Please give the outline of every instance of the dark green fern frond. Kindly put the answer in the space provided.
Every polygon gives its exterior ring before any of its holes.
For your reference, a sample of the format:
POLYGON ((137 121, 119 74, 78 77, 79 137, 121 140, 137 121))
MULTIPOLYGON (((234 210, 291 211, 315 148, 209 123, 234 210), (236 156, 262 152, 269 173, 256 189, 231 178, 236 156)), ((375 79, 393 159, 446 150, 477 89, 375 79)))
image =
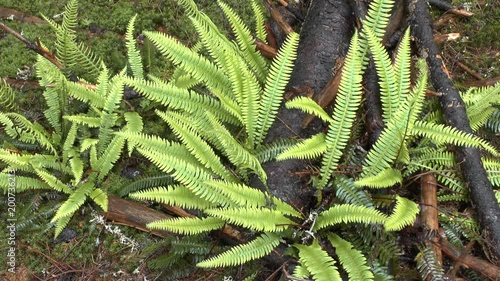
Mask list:
POLYGON ((197 266, 202 267, 217 267, 234 266, 238 265, 243 264, 249 261, 254 260, 267 255, 270 254, 273 249, 279 245, 281 237, 278 235, 270 233, 264 233, 252 241, 245 244, 239 245, 234 247, 228 251, 221 254, 217 256, 202 262, 198 263, 197 266))
POLYGON ((274 159, 279 155, 290 148, 298 142, 292 139, 278 139, 273 142, 269 143, 259 146, 254 150, 254 154, 260 163, 265 163, 270 161, 274 159))
POLYGON ((143 65, 142 60, 140 53, 137 49, 134 37, 134 28, 135 22, 137 15, 135 15, 129 22, 125 36, 129 66, 132 72, 133 76, 138 79, 144 79, 143 69, 143 65))
POLYGON ((367 264, 367 260, 359 250, 355 249, 351 243, 341 238, 335 234, 328 235, 328 239, 333 246, 335 247, 335 251, 343 268, 347 271, 350 280, 373 280, 374 278, 373 274, 370 270, 370 268, 367 264))
POLYGON ((492 131, 496 133, 500 133, 500 109, 496 109, 490 116, 486 123, 486 127, 490 129, 492 131))
POLYGON ((173 179, 170 175, 166 175, 160 174, 162 175, 152 175, 147 177, 141 178, 121 188, 118 193, 118 196, 123 197, 130 193, 148 188, 160 186, 167 186, 173 183, 173 179))
POLYGON ((33 123, 23 116, 19 114, 15 113, 0 113, 0 123, 4 124, 5 128, 4 129, 7 135, 12 138, 19 140, 19 141, 33 144, 36 143, 48 150, 55 155, 57 152, 50 138, 50 134, 38 123, 33 123))
POLYGON ((368 193, 362 189, 356 187, 353 180, 344 176, 337 176, 335 179, 336 197, 340 199, 344 203, 368 207, 369 208, 373 208, 373 204, 371 199, 368 193))
POLYGON ((198 234, 209 231, 222 228, 225 223, 223 220, 214 217, 202 218, 193 217, 191 218, 176 218, 158 221, 146 224, 149 229, 157 229, 164 230, 176 233, 188 235, 193 235, 198 234))
POLYGON ((327 150, 324 154, 321 167, 320 180, 315 188, 322 190, 326 186, 330 179, 333 171, 337 166, 343 150, 347 144, 356 116, 356 112, 359 107, 361 102, 362 92, 361 82, 362 78, 361 73, 361 62, 359 52, 358 37, 357 32, 354 33, 344 65, 338 93, 335 102, 334 110, 332 116, 333 121, 329 125, 329 129, 326 138, 326 142, 327 150))
POLYGON ((1 78, 0 81, 0 108, 1 108, 3 112, 9 111, 17 111, 18 107, 16 103, 15 102, 15 95, 14 91, 10 86, 5 80, 5 79, 1 78))
POLYGON ((397 196, 396 197, 397 202, 392 214, 389 217, 384 223, 384 226, 387 231, 397 231, 409 225, 413 224, 419 211, 418 205, 412 201, 403 197, 397 196))
POLYGON ((285 217, 281 211, 262 208, 220 208, 218 209, 208 209, 204 211, 207 214, 224 220, 230 223, 251 229, 255 231, 276 232, 283 230, 290 225, 294 225, 296 223, 285 217))
POLYGON ((379 211, 375 209, 362 206, 353 205, 345 204, 340 205, 336 205, 321 213, 318 217, 315 225, 314 230, 319 230, 323 228, 337 224, 344 223, 365 223, 363 224, 385 223, 388 217, 379 211))
POLYGON ((419 273, 422 280, 442 280, 446 279, 444 271, 431 247, 424 247, 420 252, 415 258, 417 263, 417 269, 419 273))
POLYGON ((161 186, 145 190, 140 191, 130 194, 131 198, 139 200, 152 200, 156 202, 162 203, 183 208, 194 209, 205 209, 214 206, 206 200, 202 199, 197 196, 191 191, 185 187, 181 185, 173 185, 169 187, 161 187, 161 186))
POLYGON ((267 75, 263 94, 256 119, 257 124, 255 138, 255 143, 260 144, 264 139, 275 118, 283 97, 283 93, 290 77, 294 61, 296 57, 296 51, 298 46, 299 36, 297 33, 291 33, 288 36, 283 45, 274 59, 267 75))
POLYGON ((309 246, 297 244, 293 245, 299 250, 299 261, 313 276, 315 281, 341 281, 342 279, 335 264, 335 262, 332 257, 329 256, 327 252, 323 250, 316 239, 309 246))

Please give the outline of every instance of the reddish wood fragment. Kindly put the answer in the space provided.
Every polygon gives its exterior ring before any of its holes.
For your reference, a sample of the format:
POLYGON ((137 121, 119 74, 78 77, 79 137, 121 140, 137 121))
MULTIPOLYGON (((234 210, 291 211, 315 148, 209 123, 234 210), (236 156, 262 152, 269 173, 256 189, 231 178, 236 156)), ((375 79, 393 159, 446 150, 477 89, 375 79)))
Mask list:
POLYGON ((442 253, 440 249, 436 244, 439 240, 439 238, 437 235, 439 227, 438 217, 437 186, 437 182, 433 174, 429 173, 421 176, 421 216, 422 222, 426 229, 431 235, 430 241, 426 241, 426 243, 433 251, 436 258, 438 262, 442 265, 442 253))

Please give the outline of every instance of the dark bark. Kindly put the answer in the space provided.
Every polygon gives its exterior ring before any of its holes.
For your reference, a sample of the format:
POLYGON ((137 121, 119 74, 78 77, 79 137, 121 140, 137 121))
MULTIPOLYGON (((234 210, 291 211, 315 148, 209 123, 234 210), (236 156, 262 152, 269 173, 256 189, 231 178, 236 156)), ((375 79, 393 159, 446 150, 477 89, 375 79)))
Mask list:
MULTIPOLYGON (((332 77, 332 69, 338 57, 344 57, 347 52, 350 39, 353 33, 354 20, 349 0, 316 0, 311 3, 302 28, 297 58, 288 89, 299 88, 306 86, 311 88, 315 94, 319 93, 332 77)), ((307 185, 307 180, 296 173, 307 169, 308 161, 291 160, 287 161, 266 163, 263 167, 268 175, 267 184, 272 194, 298 208, 306 210, 314 204, 313 189, 307 185)), ((280 138, 306 138, 324 130, 324 126, 317 120, 304 130, 300 127, 305 114, 298 110, 286 110, 282 104, 276 120, 269 132, 266 141, 270 142, 280 138)), ((259 186, 258 180, 253 180, 250 185, 259 186)))
MULTIPOLYGON (((426 58, 430 73, 430 81, 437 92, 439 92, 439 102, 443 112, 445 122, 449 125, 467 133, 472 133, 464 103, 449 76, 444 63, 441 58, 440 51, 433 39, 432 23, 426 0, 411 0, 409 7, 411 15, 412 30, 421 56, 426 58)), ((480 151, 476 148, 464 147, 456 147, 455 155, 464 176, 466 183, 470 190, 470 196, 473 204, 476 208, 478 215, 480 225, 484 233, 485 239, 489 244, 496 259, 500 258, 500 208, 493 192, 491 184, 487 177, 487 174, 482 164, 480 151)))

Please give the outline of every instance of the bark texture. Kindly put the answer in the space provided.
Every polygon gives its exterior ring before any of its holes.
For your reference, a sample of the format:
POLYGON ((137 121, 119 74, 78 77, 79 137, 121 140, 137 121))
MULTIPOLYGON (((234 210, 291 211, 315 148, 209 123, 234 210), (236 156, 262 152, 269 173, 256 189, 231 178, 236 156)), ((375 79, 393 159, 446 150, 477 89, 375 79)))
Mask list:
MULTIPOLYGON (((439 92, 439 102, 443 112, 445 122, 449 125, 467 133, 472 133, 464 102, 461 98, 458 91, 454 86, 448 74, 448 72, 441 58, 440 51, 433 39, 432 23, 429 12, 427 1, 423 0, 412 0, 409 5, 409 9, 411 14, 412 32, 422 57, 426 58, 430 73, 430 81, 437 92, 439 92)), ((476 148, 464 147, 456 147, 455 155, 464 176, 465 181, 470 190, 470 194, 471 200, 477 211, 479 219, 486 241, 488 241, 496 259, 500 259, 500 208, 493 192, 491 184, 487 177, 487 174, 482 164, 480 151, 476 148)))

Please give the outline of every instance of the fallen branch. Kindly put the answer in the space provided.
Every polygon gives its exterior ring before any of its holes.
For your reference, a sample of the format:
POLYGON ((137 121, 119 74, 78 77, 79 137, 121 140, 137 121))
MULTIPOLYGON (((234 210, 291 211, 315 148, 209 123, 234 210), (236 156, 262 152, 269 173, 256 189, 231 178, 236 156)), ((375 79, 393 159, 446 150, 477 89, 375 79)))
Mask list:
POLYGON ((491 280, 497 280, 500 276, 500 268, 486 261, 470 255, 462 250, 457 248, 446 240, 441 238, 438 245, 445 255, 476 271, 491 280))
MULTIPOLYGON (((449 125, 461 131, 473 134, 466 111, 465 105, 449 76, 448 72, 441 57, 439 48, 433 39, 432 24, 426 0, 411 0, 409 6, 413 34, 420 52, 421 57, 426 58, 430 73, 430 79, 434 89, 440 93, 438 98, 443 112, 445 122, 449 125)), ((466 147, 456 147, 455 153, 457 162, 460 166, 466 183, 470 190, 470 196, 473 204, 477 210, 480 225, 483 231, 485 241, 489 244, 496 259, 500 259, 500 208, 493 192, 491 184, 487 177, 487 174, 482 164, 480 151, 476 148, 466 147)))
POLYGON ((474 15, 474 13, 468 11, 463 9, 458 9, 454 7, 448 2, 444 0, 429 0, 429 4, 443 11, 451 13, 459 16, 468 17, 474 15))

